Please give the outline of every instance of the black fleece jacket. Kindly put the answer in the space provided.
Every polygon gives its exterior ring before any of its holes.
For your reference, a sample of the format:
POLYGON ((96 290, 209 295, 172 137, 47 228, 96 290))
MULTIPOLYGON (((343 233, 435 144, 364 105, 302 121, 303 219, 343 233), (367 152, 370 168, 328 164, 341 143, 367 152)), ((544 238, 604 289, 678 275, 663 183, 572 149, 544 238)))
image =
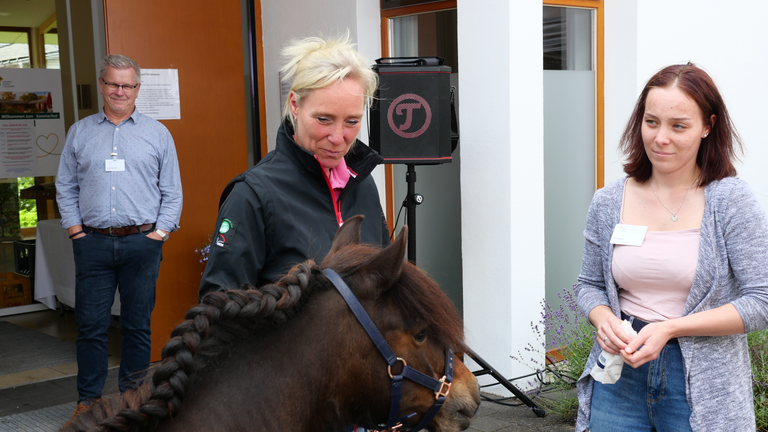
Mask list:
MULTIPOLYGON (((293 131, 289 123, 285 121, 278 132, 276 148, 265 156, 259 163, 230 182, 223 192, 209 256, 199 290, 199 298, 211 291, 239 288, 243 285, 260 286, 274 281, 296 264, 312 258, 319 263, 329 251, 334 236, 339 226, 331 190, 320 164, 311 153, 300 147, 292 138, 293 131)), ((358 140, 345 157, 346 164, 357 176, 351 177, 339 197, 338 204, 341 220, 360 214, 365 215, 362 227, 361 243, 387 245, 391 240, 376 186, 369 173, 384 159, 358 140)))

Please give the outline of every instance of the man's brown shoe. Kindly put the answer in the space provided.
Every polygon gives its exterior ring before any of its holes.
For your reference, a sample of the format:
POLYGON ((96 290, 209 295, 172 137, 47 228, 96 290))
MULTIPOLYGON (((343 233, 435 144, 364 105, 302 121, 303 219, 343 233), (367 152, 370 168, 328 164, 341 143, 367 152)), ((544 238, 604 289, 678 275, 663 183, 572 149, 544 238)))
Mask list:
POLYGON ((89 409, 91 404, 99 400, 99 398, 94 399, 90 399, 82 401, 79 401, 76 407, 75 411, 73 415, 67 423, 65 423, 64 427, 69 426, 74 421, 76 417, 85 412, 89 409))

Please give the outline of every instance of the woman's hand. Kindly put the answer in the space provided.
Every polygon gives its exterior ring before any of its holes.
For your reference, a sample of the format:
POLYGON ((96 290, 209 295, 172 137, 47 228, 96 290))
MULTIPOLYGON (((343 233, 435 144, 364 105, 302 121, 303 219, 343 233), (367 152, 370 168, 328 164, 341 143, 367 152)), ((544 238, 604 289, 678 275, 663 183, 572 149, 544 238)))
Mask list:
POLYGON ((720 336, 744 333, 745 329, 744 323, 739 313, 733 305, 729 303, 717 308, 688 315, 683 317, 657 323, 648 324, 639 332, 637 337, 622 349, 622 356, 627 364, 635 368, 659 357, 660 352, 670 339, 677 337, 690 336, 720 336))
POLYGON ((617 354, 626 347, 630 341, 630 337, 624 331, 621 327, 621 320, 615 316, 609 307, 605 306, 598 306, 591 310, 588 318, 597 329, 597 340, 602 349, 611 354, 617 354))
POLYGON ((620 351, 625 363, 634 368, 638 367, 657 358, 664 347, 672 337, 669 328, 668 322, 652 323, 642 328, 638 335, 620 351))

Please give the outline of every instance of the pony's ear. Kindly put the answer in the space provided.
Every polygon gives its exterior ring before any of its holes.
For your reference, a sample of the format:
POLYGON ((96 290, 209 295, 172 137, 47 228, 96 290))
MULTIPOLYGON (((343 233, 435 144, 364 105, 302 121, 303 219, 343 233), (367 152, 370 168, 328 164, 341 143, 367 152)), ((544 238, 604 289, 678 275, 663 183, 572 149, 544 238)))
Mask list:
POLYGON ((408 238, 408 227, 404 226, 400 233, 393 242, 371 258, 368 265, 364 267, 365 271, 375 272, 378 276, 383 287, 390 287, 399 279, 403 268, 408 238))
POLYGON ((328 254, 329 256, 342 248, 349 245, 356 245, 360 243, 361 231, 361 226, 364 216, 362 215, 356 215, 346 220, 338 230, 334 237, 331 248, 328 254))

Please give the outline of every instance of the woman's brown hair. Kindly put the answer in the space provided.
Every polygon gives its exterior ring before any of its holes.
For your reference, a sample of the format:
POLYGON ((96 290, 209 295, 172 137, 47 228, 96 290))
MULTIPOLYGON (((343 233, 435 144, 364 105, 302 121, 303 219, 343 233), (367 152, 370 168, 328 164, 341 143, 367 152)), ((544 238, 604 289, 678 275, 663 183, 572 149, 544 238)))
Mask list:
POLYGON ((714 82, 706 72, 689 62, 683 65, 673 65, 665 67, 654 75, 645 86, 638 99, 633 112, 622 136, 619 147, 628 160, 623 166, 626 174, 642 184, 651 178, 652 164, 646 153, 642 137, 642 126, 644 118, 647 97, 651 89, 671 87, 675 86, 691 98, 700 109, 704 121, 710 123, 710 132, 701 142, 696 162, 701 171, 699 186, 705 186, 713 181, 736 175, 736 170, 733 164, 738 158, 736 154, 736 146, 741 152, 743 144, 731 120, 724 102, 714 82), (715 118, 713 122, 709 120, 713 114, 715 118))

